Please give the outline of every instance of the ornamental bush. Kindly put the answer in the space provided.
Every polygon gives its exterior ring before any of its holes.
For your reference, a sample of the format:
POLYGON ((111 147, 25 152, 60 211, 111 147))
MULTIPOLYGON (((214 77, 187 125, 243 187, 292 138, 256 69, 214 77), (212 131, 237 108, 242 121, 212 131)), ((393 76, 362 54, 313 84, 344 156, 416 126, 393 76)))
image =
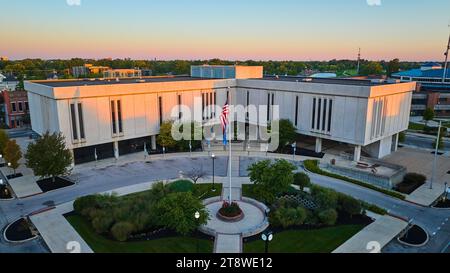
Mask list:
POLYGON ((298 185, 302 191, 303 191, 305 187, 309 187, 311 184, 311 182, 309 176, 305 173, 301 172, 299 173, 295 173, 294 176, 294 185, 298 185))
POLYGON ((329 208, 331 209, 326 209, 318 213, 318 217, 320 221, 320 223, 327 226, 331 226, 335 225, 337 221, 338 215, 337 211, 335 209, 329 208))
POLYGON ((347 215, 351 218, 355 215, 357 215, 361 213, 362 209, 361 202, 358 200, 350 196, 343 194, 339 194, 338 197, 338 209, 340 213, 343 213, 347 215))
POLYGON ((133 232, 134 230, 133 224, 132 224, 128 222, 118 222, 120 223, 116 223, 111 229, 111 233, 113 237, 117 240, 122 242, 126 241, 133 232))

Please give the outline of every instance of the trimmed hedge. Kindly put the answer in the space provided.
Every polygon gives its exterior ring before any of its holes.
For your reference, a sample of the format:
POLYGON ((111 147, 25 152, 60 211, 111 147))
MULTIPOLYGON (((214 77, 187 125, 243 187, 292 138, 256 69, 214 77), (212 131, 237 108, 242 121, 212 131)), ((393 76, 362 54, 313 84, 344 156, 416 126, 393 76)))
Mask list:
POLYGON ((406 198, 403 194, 393 191, 385 189, 380 188, 376 186, 370 184, 354 179, 348 177, 333 173, 322 170, 318 165, 319 161, 317 160, 307 160, 305 161, 304 162, 304 167, 309 171, 317 174, 326 176, 341 180, 355 184, 364 187, 374 190, 393 197, 403 200, 406 198))

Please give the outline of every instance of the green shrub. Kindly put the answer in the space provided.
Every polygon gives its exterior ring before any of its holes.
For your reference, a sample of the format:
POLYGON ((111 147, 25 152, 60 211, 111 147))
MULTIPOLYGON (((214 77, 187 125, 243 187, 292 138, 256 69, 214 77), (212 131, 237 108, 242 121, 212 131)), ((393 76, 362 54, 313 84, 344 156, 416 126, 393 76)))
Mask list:
POLYGON ((276 227, 278 226, 282 226, 283 228, 287 228, 293 226, 298 226, 303 225, 307 217, 307 210, 301 207, 293 208, 283 208, 285 207, 277 209, 273 214, 272 212, 270 221, 272 225, 276 227))
POLYGON ((97 233, 100 234, 108 233, 110 229, 114 222, 114 219, 111 214, 105 211, 101 211, 97 210, 97 212, 95 215, 92 219, 92 226, 97 233))
POLYGON ((332 208, 334 209, 337 208, 338 198, 338 194, 336 191, 322 187, 314 185, 311 188, 311 194, 316 204, 323 209, 332 208))
POLYGON ((355 184, 364 187, 374 190, 393 197, 404 200, 406 198, 403 194, 393 191, 381 188, 361 181, 344 176, 328 172, 321 169, 318 165, 318 161, 316 160, 307 160, 305 161, 304 162, 304 167, 309 171, 317 174, 326 176, 341 180, 355 184))
POLYGON ((91 196, 87 196, 76 199, 73 205, 74 207, 74 211, 81 215, 85 216, 89 212, 86 210, 99 207, 99 196, 97 195, 89 195, 91 196))
POLYGON ((350 196, 343 194, 339 194, 338 197, 338 209, 340 213, 344 213, 352 217, 355 215, 360 214, 362 210, 362 206, 360 201, 350 196))
POLYGON ((133 224, 132 224, 128 222, 118 222, 120 223, 116 223, 111 229, 111 233, 114 238, 119 241, 123 242, 127 240, 132 233, 134 229, 133 224))
POLYGON ((295 173, 294 176, 294 185, 298 185, 302 191, 303 191, 305 187, 309 187, 311 184, 311 182, 309 176, 305 173, 301 172, 299 173, 295 173))
POLYGON ((319 222, 327 226, 331 226, 335 225, 337 221, 338 215, 337 211, 335 209, 329 208, 331 209, 326 209, 318 213, 319 222))
POLYGON ((192 192, 194 187, 194 185, 191 181, 187 180, 178 180, 168 185, 170 191, 173 192, 192 192))

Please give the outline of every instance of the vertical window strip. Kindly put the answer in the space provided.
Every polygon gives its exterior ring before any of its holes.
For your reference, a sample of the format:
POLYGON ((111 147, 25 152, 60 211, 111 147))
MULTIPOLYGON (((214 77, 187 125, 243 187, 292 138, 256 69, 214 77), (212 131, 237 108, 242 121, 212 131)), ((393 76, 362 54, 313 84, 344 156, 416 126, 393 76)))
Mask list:
POLYGON ((181 105, 182 103, 182 99, 181 95, 178 95, 178 100, 179 116, 180 121, 182 117, 181 105))
POLYGON ((271 120, 270 119, 270 108, 271 102, 270 104, 271 97, 270 93, 268 93, 267 112, 267 121, 271 120))
POLYGON ((314 129, 315 127, 315 123, 316 107, 316 98, 313 98, 312 113, 312 119, 311 128, 314 129))
POLYGON ((85 135, 84 123, 83 116, 82 104, 80 103, 78 103, 78 115, 79 123, 80 137, 81 139, 85 139, 86 138, 85 135))
POLYGON ((119 133, 123 133, 123 128, 122 113, 121 100, 117 100, 117 105, 118 121, 119 133))
POLYGON ((326 127, 326 122, 327 114, 326 116, 327 110, 327 99, 323 99, 323 109, 322 126, 322 131, 325 131, 326 127))
POLYGON ((162 98, 160 95, 158 98, 159 115, 159 122, 161 126, 163 122, 163 107, 162 102, 163 104, 162 98))
POLYGON ((318 108, 317 106, 318 110, 317 118, 316 129, 319 130, 320 130, 321 114, 322 99, 320 97, 318 100, 318 108))
POLYGON ((298 126, 298 118, 299 102, 299 98, 300 97, 296 96, 296 100, 295 113, 295 126, 298 126))
POLYGON ((75 104, 70 104, 71 120, 72 128, 72 132, 73 140, 78 140, 77 126, 76 121, 76 113, 75 104))
POLYGON ((333 100, 330 99, 329 102, 329 106, 328 121, 328 132, 331 132, 331 126, 332 118, 333 104, 333 100))
POLYGON ((112 125, 112 129, 113 135, 117 134, 116 121, 116 116, 115 105, 115 101, 112 100, 111 103, 111 109, 112 125))

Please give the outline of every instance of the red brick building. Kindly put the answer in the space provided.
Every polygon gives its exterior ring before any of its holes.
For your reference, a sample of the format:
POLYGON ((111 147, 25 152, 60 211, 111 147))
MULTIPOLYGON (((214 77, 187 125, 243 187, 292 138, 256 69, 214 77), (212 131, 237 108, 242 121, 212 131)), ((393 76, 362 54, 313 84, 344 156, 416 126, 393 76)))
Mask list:
POLYGON ((11 128, 19 128, 28 126, 29 122, 29 108, 27 95, 27 91, 2 91, 1 94, 4 100, 5 108, 5 123, 11 128))

